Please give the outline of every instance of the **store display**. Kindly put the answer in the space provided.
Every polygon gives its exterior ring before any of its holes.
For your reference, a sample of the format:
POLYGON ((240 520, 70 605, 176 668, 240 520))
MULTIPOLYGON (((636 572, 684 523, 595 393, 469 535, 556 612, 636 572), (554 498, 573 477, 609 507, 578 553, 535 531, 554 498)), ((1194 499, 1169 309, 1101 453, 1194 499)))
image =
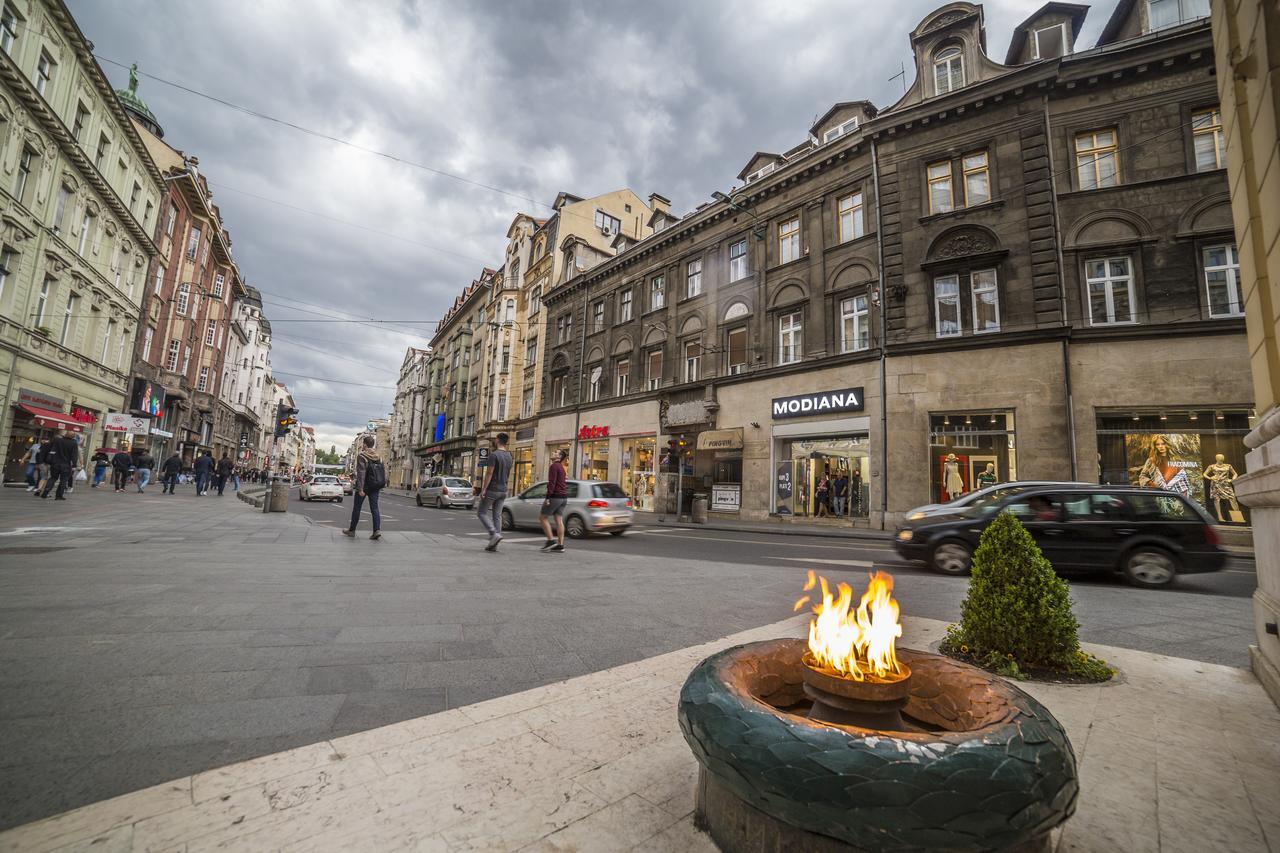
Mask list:
POLYGON ((1234 467, 1226 462, 1223 453, 1215 454, 1215 462, 1204 470, 1202 478, 1210 483, 1209 494, 1214 503, 1215 516, 1220 521, 1227 522, 1222 513, 1222 501, 1228 501, 1230 505, 1229 518, 1232 523, 1244 523, 1244 516, 1240 510, 1233 484, 1238 475, 1234 467))
POLYGON ((1156 434, 1149 435, 1134 434, 1125 437, 1132 479, 1139 487, 1176 492, 1204 504, 1203 478, 1200 461, 1201 443, 1199 434, 1156 434))
POLYGON ((948 500, 953 500, 968 491, 962 475, 962 463, 955 453, 949 453, 945 458, 943 464, 943 487, 948 500))
POLYGON ((976 480, 978 488, 986 488, 996 485, 998 480, 995 463, 988 462, 984 470, 977 476, 976 480))

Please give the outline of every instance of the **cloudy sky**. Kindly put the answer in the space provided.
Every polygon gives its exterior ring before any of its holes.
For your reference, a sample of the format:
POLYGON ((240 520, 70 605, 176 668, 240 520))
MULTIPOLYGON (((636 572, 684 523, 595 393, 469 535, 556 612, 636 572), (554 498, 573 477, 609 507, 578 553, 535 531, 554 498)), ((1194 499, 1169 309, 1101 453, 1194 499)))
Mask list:
MULTIPOLYGON (((232 236, 235 257, 246 280, 263 291, 275 333, 272 363, 298 399, 304 422, 315 425, 321 446, 345 446, 366 420, 387 414, 405 347, 426 345, 436 320, 485 264, 498 266, 511 218, 521 211, 544 217, 559 190, 587 196, 627 186, 639 193, 661 192, 682 214, 729 185, 754 150, 783 151, 802 141, 812 121, 835 101, 866 98, 883 107, 901 96, 900 64, 911 67, 908 34, 941 0, 778 0, 607 2, 455 2, 371 0, 201 0, 68 0, 98 55, 269 116, 467 179, 469 183, 310 135, 240 112, 143 76, 139 91, 163 124, 169 144, 199 158, 232 236), (336 317, 387 320, 393 323, 304 322, 336 317)), ((1041 5, 1041 0, 994 0, 985 4, 989 54, 1002 60, 1014 25, 1041 5)), ((1080 44, 1091 45, 1116 0, 1102 0, 1086 22, 1080 44)), ((106 74, 123 88, 128 72, 104 60, 106 74)))

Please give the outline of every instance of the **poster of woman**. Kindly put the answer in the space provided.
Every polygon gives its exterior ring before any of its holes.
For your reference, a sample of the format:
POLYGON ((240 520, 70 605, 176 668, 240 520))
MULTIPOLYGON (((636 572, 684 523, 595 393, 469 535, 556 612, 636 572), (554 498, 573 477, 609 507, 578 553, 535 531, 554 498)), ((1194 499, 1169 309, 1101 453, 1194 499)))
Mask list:
POLYGON ((1204 501, 1204 482, 1201 458, 1201 443, 1199 434, 1128 434, 1125 439, 1130 482, 1140 487, 1158 489, 1182 494, 1203 505, 1204 501))

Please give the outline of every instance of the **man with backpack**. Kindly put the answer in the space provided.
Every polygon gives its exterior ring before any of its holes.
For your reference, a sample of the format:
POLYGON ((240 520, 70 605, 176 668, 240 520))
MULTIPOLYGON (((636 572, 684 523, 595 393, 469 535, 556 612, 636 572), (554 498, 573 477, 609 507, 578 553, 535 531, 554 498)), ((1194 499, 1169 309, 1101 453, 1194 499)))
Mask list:
POLYGON ((364 499, 368 498, 373 527, 371 540, 380 540, 380 516, 378 502, 380 491, 386 486, 387 480, 385 467, 374 449, 375 439, 373 435, 365 435, 362 441, 363 447, 357 458, 354 488, 354 503, 349 528, 342 531, 344 535, 353 538, 360 519, 360 514, 364 499))
POLYGON ((50 469, 50 473, 40 494, 40 498, 47 498, 56 481, 56 500, 65 500, 64 491, 70 488, 72 473, 79 460, 79 444, 67 433, 59 433, 47 445, 47 459, 50 469))

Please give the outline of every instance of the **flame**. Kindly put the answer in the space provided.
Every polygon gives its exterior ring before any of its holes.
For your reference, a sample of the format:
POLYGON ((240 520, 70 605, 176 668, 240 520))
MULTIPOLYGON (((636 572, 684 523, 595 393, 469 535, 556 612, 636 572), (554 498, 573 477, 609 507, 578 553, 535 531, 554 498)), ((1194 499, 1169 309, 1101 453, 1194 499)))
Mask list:
MULTIPOLYGON (((895 654, 895 640, 902 635, 898 602, 892 597, 893 577, 887 573, 879 571, 871 573, 868 587, 855 611, 850 612, 854 594, 849 584, 841 583, 837 586, 838 598, 833 595, 826 579, 810 571, 804 590, 809 591, 819 584, 821 588, 821 603, 813 603, 812 610, 815 615, 810 624, 809 649, 817 665, 834 671, 850 679, 862 681, 869 676, 890 680, 905 673, 895 654)), ((806 596, 797 601, 794 609, 798 610, 811 600, 806 596)))

